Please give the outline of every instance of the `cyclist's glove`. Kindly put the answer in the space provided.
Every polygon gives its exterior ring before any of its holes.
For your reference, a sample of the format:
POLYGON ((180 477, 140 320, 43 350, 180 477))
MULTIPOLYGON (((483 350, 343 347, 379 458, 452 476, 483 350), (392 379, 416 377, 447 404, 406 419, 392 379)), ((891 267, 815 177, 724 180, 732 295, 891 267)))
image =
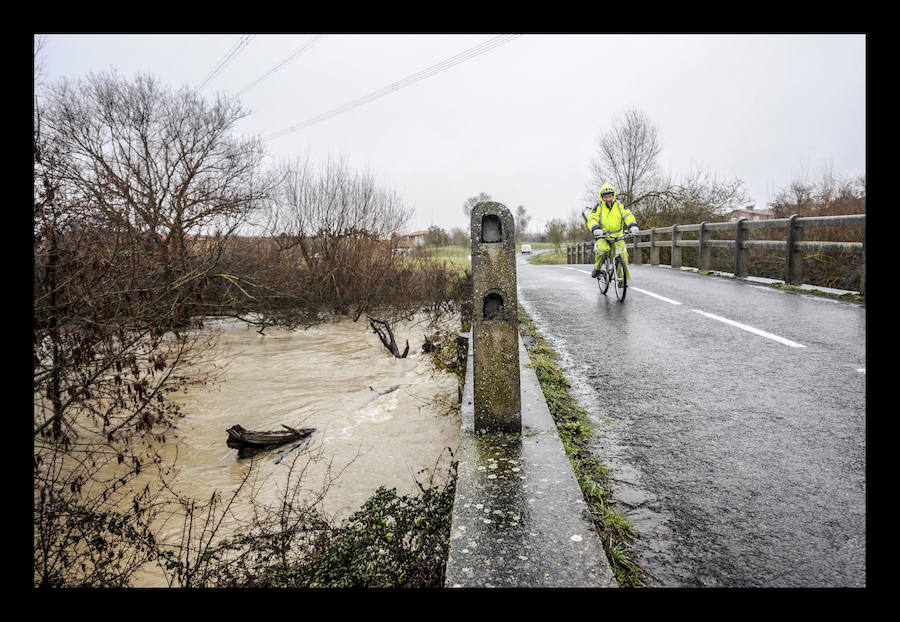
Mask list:
POLYGON ((595 226, 591 229, 595 239, 599 239, 603 237, 604 236, 604 232, 599 226, 595 226))
POLYGON ((630 233, 634 235, 638 233, 639 229, 639 228, 636 224, 632 224, 630 227, 630 233))

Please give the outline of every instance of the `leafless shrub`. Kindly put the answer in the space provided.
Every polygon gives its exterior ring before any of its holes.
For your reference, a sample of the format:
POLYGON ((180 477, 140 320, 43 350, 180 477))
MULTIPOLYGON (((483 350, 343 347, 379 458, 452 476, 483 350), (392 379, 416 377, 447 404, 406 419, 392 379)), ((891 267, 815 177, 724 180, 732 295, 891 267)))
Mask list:
MULTIPOLYGON (((204 552, 203 581, 193 585, 214 587, 442 587, 447 554, 452 505, 455 489, 456 464, 451 462, 448 482, 434 483, 434 468, 425 483, 416 480, 422 495, 398 495, 396 491, 379 488, 350 519, 340 522, 324 515, 319 507, 325 488, 319 496, 299 495, 299 484, 306 479, 303 467, 295 471, 297 465, 310 464, 297 457, 279 503, 275 506, 262 506, 237 535, 204 552)), ((333 478, 328 476, 325 487, 333 478)))
POLYGON ((215 275, 221 245, 264 192, 258 169, 261 152, 256 144, 233 139, 228 132, 239 114, 233 104, 223 100, 211 105, 185 91, 172 93, 145 76, 130 83, 107 73, 79 83, 56 82, 34 100, 34 365, 33 406, 35 585, 127 585, 137 568, 153 556, 152 517, 160 508, 156 493, 129 489, 141 472, 161 466, 154 446, 163 443, 182 413, 165 395, 188 382, 187 369, 205 349, 200 336, 190 328, 201 325, 202 291, 215 275), (220 236, 197 243, 202 231, 221 226, 220 236), (133 496, 125 504, 125 489, 133 496))
POLYGON ((411 211, 395 193, 379 188, 371 175, 353 172, 345 161, 330 159, 320 167, 313 167, 308 160, 283 164, 279 177, 282 181, 273 199, 269 202, 265 224, 266 237, 238 240, 223 256, 224 267, 241 266, 250 277, 241 282, 218 282, 222 295, 239 287, 253 298, 244 298, 243 318, 255 314, 253 320, 262 327, 278 324, 289 327, 313 325, 335 315, 350 315, 355 321, 365 314, 376 315, 389 321, 408 316, 423 308, 446 304, 446 291, 453 276, 451 270, 427 258, 406 256, 395 252, 399 241, 398 234, 410 219, 411 211))
MULTIPOLYGON (((866 213, 866 177, 844 178, 834 173, 830 166, 823 166, 818 177, 814 178, 808 169, 803 170, 800 176, 778 191, 770 206, 776 218, 785 218, 795 214, 808 217, 845 215, 866 213)), ((811 252, 804 257, 804 282, 830 287, 863 291, 865 286, 864 259, 857 253, 850 251, 833 252, 811 252)), ((840 242, 859 242, 865 240, 863 227, 831 226, 806 228, 806 239, 840 242)))

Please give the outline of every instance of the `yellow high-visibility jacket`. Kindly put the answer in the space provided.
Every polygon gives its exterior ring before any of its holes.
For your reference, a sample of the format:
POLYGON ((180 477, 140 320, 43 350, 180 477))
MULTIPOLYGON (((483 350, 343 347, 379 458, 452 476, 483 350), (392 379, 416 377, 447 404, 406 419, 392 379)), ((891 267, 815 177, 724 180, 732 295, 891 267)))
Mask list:
POLYGON ((613 202, 609 208, 602 201, 597 204, 587 219, 587 225, 590 230, 595 226, 598 225, 605 231, 613 235, 618 235, 622 233, 624 228, 636 222, 635 216, 620 201, 616 200, 616 194, 614 194, 613 202))

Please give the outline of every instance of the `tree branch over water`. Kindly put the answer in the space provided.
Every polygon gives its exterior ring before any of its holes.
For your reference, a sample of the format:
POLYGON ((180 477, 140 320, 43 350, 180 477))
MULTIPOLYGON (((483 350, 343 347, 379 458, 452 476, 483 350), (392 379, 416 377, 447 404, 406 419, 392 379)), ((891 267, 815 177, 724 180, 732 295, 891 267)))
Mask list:
POLYGON ((391 328, 389 324, 385 321, 374 318, 370 316, 366 316, 369 320, 371 328, 379 337, 384 346, 397 358, 406 358, 409 350, 409 342, 407 338, 406 342, 406 347, 401 355, 391 328), (383 328, 375 325, 380 324, 383 328))

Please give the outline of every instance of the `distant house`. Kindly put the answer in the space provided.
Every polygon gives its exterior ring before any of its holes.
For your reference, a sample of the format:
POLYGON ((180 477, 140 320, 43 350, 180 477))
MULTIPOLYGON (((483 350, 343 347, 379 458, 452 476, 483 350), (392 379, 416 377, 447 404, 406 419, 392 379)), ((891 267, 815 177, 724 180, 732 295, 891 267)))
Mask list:
POLYGON ((408 242, 410 246, 418 247, 424 246, 426 236, 428 233, 427 229, 422 231, 415 231, 408 234, 404 236, 404 240, 408 242))
POLYGON ((751 220, 765 220, 774 218, 773 212, 770 210, 757 210, 753 205, 733 210, 728 215, 728 221, 735 221, 744 218, 751 220))

